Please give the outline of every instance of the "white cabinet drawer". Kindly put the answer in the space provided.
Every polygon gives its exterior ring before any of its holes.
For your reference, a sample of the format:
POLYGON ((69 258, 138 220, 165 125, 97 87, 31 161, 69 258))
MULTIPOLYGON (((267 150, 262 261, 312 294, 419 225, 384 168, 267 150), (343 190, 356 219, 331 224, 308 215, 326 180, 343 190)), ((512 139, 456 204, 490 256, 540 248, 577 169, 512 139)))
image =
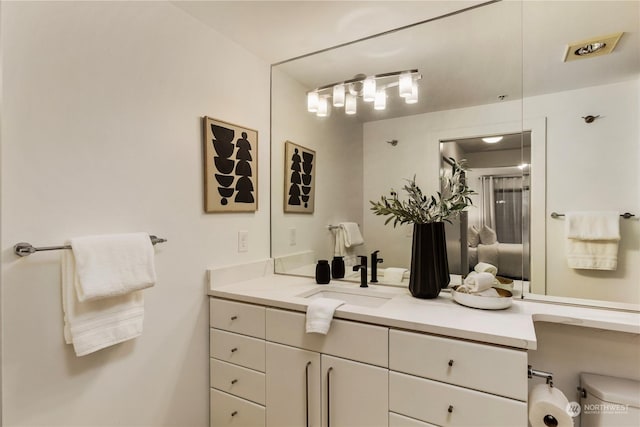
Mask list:
POLYGON ((224 362, 214 359, 210 359, 210 383, 211 387, 242 398, 264 405, 265 401, 265 374, 252 370, 224 362))
POLYGON ((260 338, 265 338, 265 308, 248 304, 229 301, 212 298, 210 301, 210 326, 215 328, 260 338))
POLYGON ((390 371, 389 378, 389 410, 394 412, 441 426, 481 426, 500 427, 527 426, 527 404, 522 402, 426 379, 411 376, 390 371))
POLYGON ((389 427, 438 427, 434 425, 427 423, 411 418, 391 412, 389 412, 389 427))
POLYGON ((210 356, 214 358, 245 367, 263 372, 265 371, 265 341, 260 339, 253 338, 246 336, 223 331, 211 328, 210 331, 210 356))
POLYGON ((390 369, 487 392, 526 401, 527 397, 527 353, 522 351, 411 332, 391 330, 389 336, 389 365, 390 369))
POLYGON ((306 326, 306 314, 274 309, 267 309, 266 316, 266 333, 268 341, 279 343, 322 353, 346 358, 384 367, 388 367, 388 328, 335 319, 332 320, 330 329, 327 335, 313 333, 307 334, 305 330, 306 326))
POLYGON ((219 391, 214 389, 210 389, 210 427, 265 427, 265 408, 261 406, 219 391))

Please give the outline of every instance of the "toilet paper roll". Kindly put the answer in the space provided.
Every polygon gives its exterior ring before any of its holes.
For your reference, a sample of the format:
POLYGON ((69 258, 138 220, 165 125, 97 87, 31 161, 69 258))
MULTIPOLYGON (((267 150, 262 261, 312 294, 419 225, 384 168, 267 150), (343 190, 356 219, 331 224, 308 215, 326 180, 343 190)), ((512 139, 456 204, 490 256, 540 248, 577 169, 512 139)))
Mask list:
POLYGON ((551 387, 546 384, 539 384, 534 386, 529 394, 529 421, 532 427, 545 427, 549 426, 566 427, 574 426, 573 419, 567 411, 568 400, 562 391, 555 387, 551 387))

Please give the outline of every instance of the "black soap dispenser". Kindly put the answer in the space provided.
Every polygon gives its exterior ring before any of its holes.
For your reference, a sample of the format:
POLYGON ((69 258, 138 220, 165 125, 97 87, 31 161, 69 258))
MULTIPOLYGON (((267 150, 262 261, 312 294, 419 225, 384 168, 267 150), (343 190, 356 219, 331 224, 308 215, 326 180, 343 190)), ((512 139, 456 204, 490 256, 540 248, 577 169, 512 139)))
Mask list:
POLYGON ((329 284, 331 277, 331 269, 328 260, 319 260, 316 266, 316 271, 315 276, 317 284, 329 284))
POLYGON ((345 274, 345 265, 344 258, 341 256, 334 256, 334 257, 331 264, 331 270, 332 276, 335 280, 336 279, 344 278, 345 274))

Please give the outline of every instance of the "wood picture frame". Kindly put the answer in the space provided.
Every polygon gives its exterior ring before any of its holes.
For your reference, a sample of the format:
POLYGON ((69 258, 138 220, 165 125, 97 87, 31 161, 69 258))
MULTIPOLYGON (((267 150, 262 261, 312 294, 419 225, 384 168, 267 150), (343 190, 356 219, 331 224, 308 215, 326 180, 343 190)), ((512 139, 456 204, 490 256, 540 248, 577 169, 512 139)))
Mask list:
POLYGON ((317 159, 315 151, 289 141, 285 141, 285 145, 284 192, 283 196, 284 212, 289 213, 306 213, 310 214, 314 212, 315 204, 315 177, 317 169, 317 159))
POLYGON ((204 142, 203 146, 204 168, 204 209, 205 213, 230 212, 255 212, 258 208, 258 131, 206 116, 203 119, 203 128, 204 142))

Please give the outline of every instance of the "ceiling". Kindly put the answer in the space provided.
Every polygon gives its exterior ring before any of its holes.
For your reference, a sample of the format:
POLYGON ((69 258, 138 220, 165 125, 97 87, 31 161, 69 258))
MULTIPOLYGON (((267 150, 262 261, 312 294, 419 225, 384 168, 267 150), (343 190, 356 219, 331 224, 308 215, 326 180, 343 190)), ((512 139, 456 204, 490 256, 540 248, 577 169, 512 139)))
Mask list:
POLYGON ((175 5, 270 63, 277 63, 355 40, 361 41, 281 64, 275 68, 301 83, 307 90, 348 79, 359 73, 373 74, 417 68, 423 77, 420 81, 420 103, 408 106, 393 93, 388 93, 387 111, 381 113, 366 105, 358 106, 358 120, 366 121, 501 102, 500 95, 507 101, 531 96, 637 78, 640 68, 640 1, 502 1, 498 2, 452 1, 174 1, 175 5), (568 62, 563 61, 566 46, 570 43, 622 31, 626 33, 611 55, 568 62), (398 31, 390 30, 426 20, 433 21, 398 31), (374 38, 367 37, 386 31, 390 33, 374 38), (452 14, 441 19, 433 19, 445 14, 452 14), (463 13, 452 13, 467 8, 463 13))

